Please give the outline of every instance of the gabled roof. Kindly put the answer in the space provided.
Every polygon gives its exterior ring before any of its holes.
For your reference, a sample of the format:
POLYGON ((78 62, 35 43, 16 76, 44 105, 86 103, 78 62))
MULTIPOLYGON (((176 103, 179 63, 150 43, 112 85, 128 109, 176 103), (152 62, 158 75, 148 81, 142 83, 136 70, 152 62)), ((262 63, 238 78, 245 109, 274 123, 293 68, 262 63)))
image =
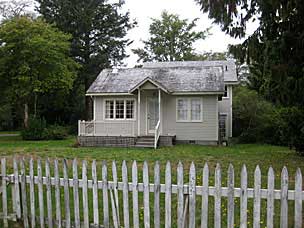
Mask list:
POLYGON ((236 70, 236 65, 234 61, 232 60, 224 60, 222 61, 182 61, 162 62, 147 62, 143 64, 144 69, 145 68, 160 68, 181 67, 197 67, 218 66, 222 66, 224 70, 224 82, 227 84, 231 83, 232 84, 238 83, 238 80, 236 70))
POLYGON ((130 89, 129 93, 133 93, 134 91, 138 89, 146 83, 149 82, 153 84, 153 85, 167 93, 170 93, 170 91, 165 87, 159 83, 148 77, 146 78, 139 83, 137 85, 130 89))
POLYGON ((141 83, 149 80, 171 93, 189 93, 193 92, 210 93, 223 93, 224 89, 223 74, 223 66, 217 66, 211 67, 173 67, 165 68, 161 67, 155 68, 142 68, 120 69, 115 73, 108 69, 102 71, 87 92, 87 95, 104 94, 114 94, 119 93, 124 94, 129 93, 141 83))

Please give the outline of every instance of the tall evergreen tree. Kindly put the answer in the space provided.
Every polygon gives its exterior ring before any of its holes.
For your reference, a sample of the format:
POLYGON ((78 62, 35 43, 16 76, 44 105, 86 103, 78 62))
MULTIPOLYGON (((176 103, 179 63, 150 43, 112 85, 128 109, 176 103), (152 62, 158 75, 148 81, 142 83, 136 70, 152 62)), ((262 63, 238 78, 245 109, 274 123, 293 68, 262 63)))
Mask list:
POLYGON ((246 26, 252 21, 258 19, 259 25, 255 32, 244 41, 241 45, 231 46, 230 50, 242 61, 246 61, 250 64, 252 73, 249 79, 253 88, 266 98, 276 104, 287 106, 304 106, 304 70, 304 19, 304 0, 291 0, 287 1, 283 0, 266 0, 262 1, 254 0, 244 0, 218 1, 196 0, 201 6, 203 12, 208 13, 210 18, 216 23, 221 25, 222 30, 234 37, 244 38, 246 34, 246 26))
MULTIPOLYGON (((127 31, 134 26, 134 22, 130 21, 129 13, 121 13, 121 9, 123 2, 113 4, 105 0, 37 0, 40 4, 38 9, 39 13, 43 15, 47 22, 55 23, 58 28, 65 32, 72 34, 72 51, 71 53, 75 60, 81 64, 82 68, 74 85, 74 92, 71 96, 71 104, 77 106, 80 101, 78 94, 81 90, 82 97, 99 72, 103 69, 119 63, 126 57, 125 47, 131 42, 125 38, 127 31)), ((86 110, 90 111, 90 98, 86 98, 86 110)), ((86 115, 86 118, 90 118, 90 115, 86 115)))

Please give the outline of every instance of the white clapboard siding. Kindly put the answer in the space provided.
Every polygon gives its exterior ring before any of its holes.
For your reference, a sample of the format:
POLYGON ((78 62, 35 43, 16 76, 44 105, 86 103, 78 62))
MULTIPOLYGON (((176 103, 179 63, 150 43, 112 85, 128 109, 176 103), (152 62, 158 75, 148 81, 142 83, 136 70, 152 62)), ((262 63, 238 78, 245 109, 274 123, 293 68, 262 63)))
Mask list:
POLYGON ((160 163, 156 162, 153 169, 154 178, 149 178, 149 163, 144 161, 142 167, 134 160, 132 164, 132 173, 129 181, 127 163, 123 160, 121 176, 117 171, 116 162, 112 162, 112 180, 109 179, 107 162, 103 160, 100 172, 97 172, 97 161, 92 161, 92 179, 87 177, 88 165, 87 161, 82 161, 82 176, 79 180, 78 165, 77 160, 69 161, 62 159, 63 166, 59 166, 59 160, 54 160, 54 175, 52 175, 49 159, 45 160, 45 170, 43 169, 41 160, 30 159, 27 163, 22 159, 14 158, 13 163, 1 157, 1 187, 2 201, 0 205, 0 218, 4 221, 0 224, 5 228, 10 226, 9 220, 21 219, 24 227, 86 227, 111 227, 120 228, 119 205, 122 205, 123 217, 123 227, 176 227, 180 228, 191 227, 198 227, 205 228, 210 227, 209 216, 213 219, 214 227, 218 228, 222 226, 223 219, 227 219, 227 227, 247 227, 261 228, 261 211, 266 210, 267 224, 264 224, 269 228, 274 228, 274 201, 280 202, 280 227, 285 228, 292 226, 298 228, 303 227, 303 201, 304 197, 302 173, 300 169, 296 169, 294 190, 289 190, 289 176, 286 166, 281 170, 281 178, 276 181, 281 183, 281 189, 275 189, 275 179, 274 170, 270 167, 268 171, 267 187, 263 190, 261 168, 257 166, 252 177, 248 176, 245 164, 240 173, 236 174, 232 163, 228 168, 227 175, 223 175, 220 164, 215 165, 214 185, 211 185, 213 179, 209 179, 210 170, 207 162, 201 171, 196 164, 191 163, 189 170, 185 171, 182 163, 174 164, 168 161, 163 174, 161 174, 160 163), (235 224, 235 198, 240 198, 240 224, 235 224), (227 199, 227 213, 221 214, 223 197, 227 199), (209 210, 209 196, 214 198, 214 211, 209 210), (240 186, 235 186, 235 175, 241 176, 240 186), (92 191, 93 204, 89 206, 88 191, 92 191), (294 201, 294 210, 288 210, 288 201, 294 201), (248 186, 248 178, 254 179, 254 186, 248 186), (253 200, 253 208, 248 208, 248 199, 253 200), (79 199, 79 191, 82 192, 82 208, 79 199), (253 217, 253 225, 248 221, 247 216, 253 217), (103 213, 103 222, 99 221, 99 213, 103 213), (196 205, 198 197, 202 199, 201 205, 196 205), (198 185, 199 179, 202 173, 202 185, 198 185), (89 208, 92 208, 92 218, 89 218, 89 208), (201 208, 199 217, 196 210, 197 206, 201 208), (152 204, 154 215, 150 215, 150 208, 152 204), (264 206, 261 202, 263 198, 268 203, 264 206), (143 182, 138 181, 141 173, 143 177, 143 182), (129 199, 133 209, 130 214, 129 199), (224 183, 221 176, 227 176, 224 183), (139 193, 143 193, 143 198, 139 198, 139 193), (164 183, 161 182, 161 176, 164 176, 164 183), (133 215, 132 225, 129 217, 133 215), (73 216, 69 213, 73 207, 73 216), (37 175, 34 173, 36 163, 37 175), (12 200, 10 192, 13 187, 12 200), (72 174, 72 178, 69 177, 69 170, 72 174), (13 173, 11 173, 11 163, 13 167, 13 173), (294 218, 289 220, 291 213, 294 218), (96 177, 101 175, 101 181, 96 177), (97 197, 102 195, 102 201, 97 197), (172 169, 176 164, 177 170, 172 169), (20 161, 20 170, 17 166, 20 161), (74 197, 69 197, 72 192, 74 197), (152 193, 154 197, 149 198, 152 193), (161 199, 166 201, 161 203, 161 199), (102 202, 102 206, 97 204, 102 202))

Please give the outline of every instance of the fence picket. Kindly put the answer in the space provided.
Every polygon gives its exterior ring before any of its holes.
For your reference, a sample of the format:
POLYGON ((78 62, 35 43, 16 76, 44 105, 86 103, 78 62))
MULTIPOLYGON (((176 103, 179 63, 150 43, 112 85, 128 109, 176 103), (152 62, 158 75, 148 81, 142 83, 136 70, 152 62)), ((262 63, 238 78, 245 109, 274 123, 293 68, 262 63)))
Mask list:
POLYGON ((260 215, 261 197, 261 176, 261 171, 258 165, 255 170, 254 177, 254 203, 253 220, 253 227, 256 228, 260 228, 260 215))
POLYGON ((114 198, 112 189, 109 189, 110 193, 110 198, 111 202, 112 212, 113 222, 114 228, 119 228, 117 219, 116 208, 114 198))
POLYGON ((59 160, 55 159, 54 164, 54 172, 55 188, 55 192, 56 216, 56 223, 58 228, 60 228, 62 227, 61 210, 61 202, 60 185, 59 170, 58 161, 59 160))
POLYGON ((207 163, 206 162, 203 169, 202 184, 203 184, 202 188, 202 201, 201 218, 201 228, 208 228, 208 206, 209 188, 209 168, 207 163))
POLYGON ((171 227, 171 165, 169 161, 168 160, 166 164, 165 177, 165 227, 167 228, 171 227))
POLYGON ((215 186, 214 203, 214 227, 216 228, 220 228, 221 226, 221 169, 219 164, 216 165, 215 174, 215 186))
POLYGON ((295 228, 301 228, 302 226, 302 189, 302 174, 300 169, 298 168, 296 172, 295 181, 295 228))
POLYGON ((120 223, 119 202, 118 192, 117 188, 118 190, 118 186, 117 182, 118 184, 117 173, 117 168, 116 163, 114 160, 112 163, 112 168, 113 184, 114 196, 114 200, 116 212, 117 222, 117 226, 120 227, 120 223))
POLYGON ((275 176, 274 175, 274 171, 272 167, 270 167, 268 171, 268 180, 267 189, 268 187, 267 194, 267 228, 273 228, 273 224, 274 208, 274 180, 275 176))
POLYGON ((288 226, 288 172, 286 167, 284 166, 283 170, 282 168, 281 179, 281 204, 280 223, 280 227, 283 228, 287 228, 288 226))
POLYGON ((107 171, 107 165, 106 161, 103 161, 102 166, 102 180, 103 188, 102 186, 103 192, 103 214, 104 224, 103 224, 105 228, 109 228, 109 212, 108 195, 108 188, 107 171))
POLYGON ((160 228, 160 165, 158 161, 155 163, 154 170, 154 227, 156 228, 160 228))
POLYGON ((74 214, 75 226, 76 228, 80 228, 80 220, 79 203, 79 194, 78 187, 79 189, 78 172, 78 166, 77 161, 75 158, 73 161, 73 188, 74 206, 74 214))
POLYGON ((7 199, 7 195, 6 178, 6 160, 7 159, 3 158, 1 160, 1 166, 2 184, 2 200, 3 218, 3 223, 4 227, 8 227, 8 222, 7 218, 8 214, 7 199))
POLYGON ((36 224, 36 218, 35 213, 36 209, 35 204, 35 198, 34 175, 34 163, 32 157, 29 162, 29 169, 30 181, 29 185, 30 189, 29 188, 30 198, 30 209, 31 227, 34 228, 35 228, 36 224))
POLYGON ((44 193, 43 187, 42 170, 42 166, 41 161, 39 158, 37 164, 38 183, 38 191, 39 209, 40 226, 41 228, 45 227, 44 214, 44 200, 43 191, 44 193))
POLYGON ((149 175, 148 164, 145 160, 143 166, 143 179, 144 197, 144 226, 145 228, 149 228, 150 226, 150 216, 149 199, 149 175))
POLYGON ((132 191, 133 207, 133 222, 132 227, 140 228, 139 192, 143 192, 143 199, 144 227, 150 227, 150 193, 154 192, 154 227, 160 228, 160 197, 162 193, 165 199, 164 206, 164 225, 168 228, 172 226, 172 217, 176 215, 172 213, 172 194, 176 194, 177 206, 177 228, 183 228, 187 227, 191 228, 196 227, 196 195, 202 196, 201 221, 200 228, 208 228, 208 197, 214 196, 214 228, 220 228, 222 221, 222 197, 227 198, 227 228, 234 228, 235 197, 240 198, 240 227, 244 228, 248 226, 248 199, 253 199, 253 228, 261 228, 261 199, 267 199, 267 228, 274 228, 274 201, 280 199, 280 227, 285 228, 293 224, 295 228, 302 228, 303 198, 304 194, 301 169, 297 169, 295 177, 295 190, 288 190, 288 172, 286 166, 281 171, 281 189, 275 189, 275 177, 273 169, 269 168, 268 172, 267 189, 262 189, 261 168, 257 166, 254 173, 254 188, 248 187, 248 176, 246 166, 242 165, 241 176, 241 188, 235 188, 235 172, 232 164, 229 165, 227 176, 227 187, 222 187, 222 175, 221 168, 218 163, 215 169, 214 186, 209 186, 209 170, 207 162, 204 166, 202 180, 202 186, 196 186, 196 172, 195 163, 191 163, 189 171, 189 184, 184 184, 183 173, 183 165, 180 161, 177 166, 177 184, 172 184, 171 162, 167 161, 165 169, 165 184, 160 183, 160 166, 158 161, 154 166, 154 183, 149 183, 149 170, 146 160, 142 166, 143 182, 139 183, 138 167, 136 160, 132 164, 132 182, 128 182, 128 168, 125 160, 122 165, 122 182, 118 182, 116 163, 112 162, 113 182, 108 180, 108 172, 106 160, 102 162, 102 181, 97 180, 96 160, 92 164, 92 180, 88 180, 86 160, 82 162, 82 180, 78 179, 78 170, 77 160, 73 159, 73 178, 69 179, 67 160, 63 159, 63 179, 59 177, 58 159, 54 161, 54 177, 52 177, 49 159, 45 160, 45 176, 43 176, 42 161, 38 158, 37 165, 37 178, 34 174, 34 159, 29 160, 29 172, 27 176, 24 159, 20 160, 20 177, 18 171, 18 160, 14 158, 13 163, 14 173, 8 176, 5 158, 1 158, 1 172, 2 178, 1 187, 2 201, 0 214, 4 227, 8 227, 8 220, 15 218, 15 214, 10 214, 10 209, 13 208, 13 212, 22 219, 24 227, 36 227, 37 223, 43 228, 47 222, 47 227, 61 227, 63 222, 65 227, 72 227, 70 211, 71 203, 74 207, 73 227, 90 227, 89 221, 88 189, 93 188, 93 207, 93 213, 97 213, 97 219, 94 214, 94 227, 99 227, 98 191, 102 189, 103 199, 103 227, 108 228, 112 225, 116 228, 120 227, 118 213, 118 190, 122 191, 124 228, 130 227, 129 198, 129 191, 132 191), (288 225, 288 201, 294 201, 294 223, 288 225), (52 217, 52 186, 55 190, 56 220, 52 217), (79 188, 82 188, 83 221, 80 220, 79 193, 79 188), (61 216, 61 188, 63 188, 64 196, 64 222, 61 216), (10 189, 12 184, 14 201, 8 197, 12 196, 6 192, 10 189), (40 216, 36 217, 36 210, 35 206, 38 202, 40 216), (110 220, 110 209, 111 205, 113 225, 110 220), (35 183, 38 187, 38 195, 35 191, 35 183), (69 196, 71 189, 73 193, 73 199, 69 196), (43 212, 46 207, 47 213, 43 212), (28 205, 31 210, 28 212, 28 205))
POLYGON ((196 175, 195 166, 193 162, 192 162, 190 167, 189 176, 189 228, 195 228, 195 227, 196 207, 196 175))
POLYGON ((21 190, 22 208, 23 218, 24 228, 28 228, 29 226, 28 216, 27 199, 26 182, 26 178, 25 163, 23 157, 20 161, 21 169, 21 190))
POLYGON ((122 172, 123 190, 123 201, 124 225, 125 228, 129 228, 130 227, 129 222, 129 208, 128 191, 128 174, 126 161, 124 159, 122 166, 122 172))
POLYGON ((21 209, 20 194, 19 179, 18 162, 16 157, 15 156, 13 161, 14 175, 14 189, 15 189, 14 193, 15 193, 13 197, 15 198, 15 210, 17 217, 17 219, 21 219, 21 209))
POLYGON ((65 226, 66 228, 70 228, 71 226, 70 208, 70 204, 69 185, 68 168, 67 161, 65 158, 63 161, 63 176, 64 192, 64 196, 65 214, 65 226))
POLYGON ((48 221, 48 228, 52 228, 53 226, 52 206, 52 202, 51 185, 51 179, 50 166, 49 159, 46 159, 45 167, 46 183, 46 189, 47 193, 46 197, 47 201, 47 205, 48 221))
POLYGON ((89 228, 89 218, 88 201, 88 187, 87 170, 87 162, 88 161, 84 160, 82 162, 82 189, 83 207, 83 224, 84 228, 89 228))
POLYGON ((137 164, 135 160, 132 165, 132 188, 133 206, 133 227, 135 228, 139 228, 139 220, 138 199, 138 177, 137 164))
POLYGON ((229 228, 233 228, 234 226, 234 168, 232 164, 230 164, 228 170, 228 174, 227 187, 228 185, 227 204, 228 204, 227 207, 227 227, 229 228))
POLYGON ((179 161, 177 168, 177 192, 178 196, 177 197, 177 227, 180 228, 184 228, 183 225, 183 214, 184 208, 183 210, 184 198, 184 190, 183 173, 183 164, 180 162, 179 161))
POLYGON ((240 216, 240 228, 246 228, 247 226, 247 201, 248 197, 247 188, 247 169, 245 165, 243 165, 241 172, 241 191, 240 204, 241 209, 240 216))
POLYGON ((92 165, 92 181, 93 203, 93 221, 95 226, 98 226, 99 224, 99 218, 98 201, 98 186, 97 173, 96 162, 97 161, 93 160, 92 165))

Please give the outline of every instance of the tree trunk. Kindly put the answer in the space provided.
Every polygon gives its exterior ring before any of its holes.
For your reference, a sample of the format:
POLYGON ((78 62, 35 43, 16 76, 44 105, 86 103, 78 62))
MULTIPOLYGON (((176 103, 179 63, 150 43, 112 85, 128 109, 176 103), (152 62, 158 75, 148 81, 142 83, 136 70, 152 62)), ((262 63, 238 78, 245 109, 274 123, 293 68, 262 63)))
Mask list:
POLYGON ((28 104, 26 104, 28 103, 24 104, 24 127, 27 128, 28 128, 28 122, 29 118, 28 109, 28 104))

